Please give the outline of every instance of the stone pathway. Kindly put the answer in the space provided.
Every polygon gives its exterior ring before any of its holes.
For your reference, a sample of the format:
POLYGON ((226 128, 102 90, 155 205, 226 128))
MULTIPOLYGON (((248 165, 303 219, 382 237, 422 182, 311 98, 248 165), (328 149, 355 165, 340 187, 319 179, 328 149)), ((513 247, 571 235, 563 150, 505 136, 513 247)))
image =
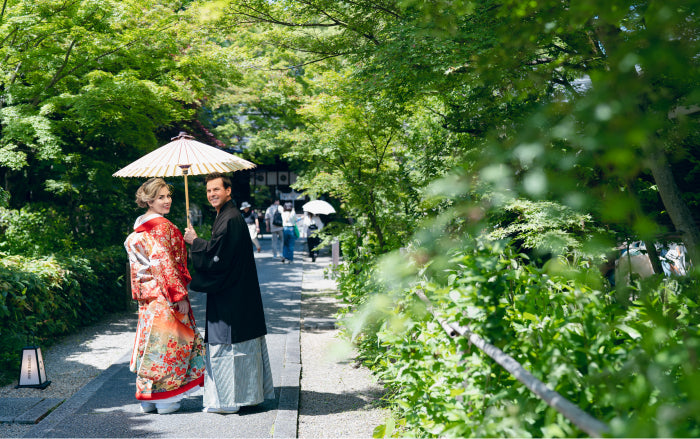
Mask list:
POLYGON ((323 278, 324 268, 304 269, 301 312, 302 316, 301 351, 302 372, 299 411, 298 438, 352 437, 357 438, 371 438, 375 427, 383 423, 389 415, 388 410, 381 407, 382 388, 367 369, 357 365, 352 348, 341 336, 340 331, 336 329, 334 316, 341 305, 335 297, 335 282, 323 278))

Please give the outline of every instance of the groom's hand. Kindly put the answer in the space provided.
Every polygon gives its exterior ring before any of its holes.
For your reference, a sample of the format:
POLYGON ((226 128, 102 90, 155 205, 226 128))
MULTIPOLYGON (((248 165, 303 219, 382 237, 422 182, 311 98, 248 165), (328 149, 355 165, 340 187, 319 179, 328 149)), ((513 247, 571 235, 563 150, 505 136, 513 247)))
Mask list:
POLYGON ((184 239, 186 243, 191 245, 193 242, 197 237, 197 235, 195 231, 192 227, 187 227, 183 236, 184 239))

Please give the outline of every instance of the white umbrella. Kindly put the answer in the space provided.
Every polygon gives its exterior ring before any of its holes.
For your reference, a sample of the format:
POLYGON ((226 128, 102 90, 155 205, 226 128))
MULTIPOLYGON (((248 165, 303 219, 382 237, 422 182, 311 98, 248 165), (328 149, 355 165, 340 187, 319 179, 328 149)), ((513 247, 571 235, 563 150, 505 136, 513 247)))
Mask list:
POLYGON ((325 201, 321 200, 315 200, 305 203, 302 207, 303 211, 309 212, 315 214, 331 214, 336 212, 332 205, 325 201))
POLYGON ((178 136, 172 138, 171 142, 153 151, 114 173, 114 177, 162 177, 185 176, 185 187, 187 218, 188 226, 190 225, 188 189, 187 178, 188 174, 194 175, 207 174, 214 172, 225 173, 254 168, 256 164, 216 148, 197 141, 191 136, 184 132, 180 132, 178 136))

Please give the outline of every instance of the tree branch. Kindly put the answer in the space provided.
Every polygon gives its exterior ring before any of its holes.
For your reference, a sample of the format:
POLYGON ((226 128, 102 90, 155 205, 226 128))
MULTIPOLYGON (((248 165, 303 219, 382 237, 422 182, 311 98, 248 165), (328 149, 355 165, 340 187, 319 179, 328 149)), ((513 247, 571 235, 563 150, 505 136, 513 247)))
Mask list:
MULTIPOLYGON (((48 85, 44 88, 43 92, 46 92, 62 79, 88 64, 98 61, 104 57, 108 56, 134 44, 138 39, 134 39, 122 45, 114 48, 76 65, 64 74, 62 73, 68 63, 69 58, 73 48, 77 42, 77 40, 72 41, 66 53, 63 63, 56 72, 48 85)), ((40 99, 40 96, 35 96, 32 104, 37 105, 40 99)), ((172 23, 157 30, 161 31, 172 25, 172 23)))
MULTIPOLYGON (((70 44, 65 54, 64 59, 62 64, 55 73, 48 85, 42 90, 45 92, 53 87, 61 78, 61 74, 66 67, 72 51, 76 44, 78 40, 73 39, 70 44)), ((33 101, 33 105, 38 105, 40 99, 40 95, 36 95, 33 101)))
POLYGON ((245 24, 256 24, 261 22, 271 24, 287 27, 334 27, 338 24, 332 24, 316 22, 310 23, 297 23, 280 20, 267 13, 257 10, 251 6, 245 5, 244 7, 253 12, 249 13, 242 10, 232 10, 233 14, 239 15, 255 20, 249 23, 244 21, 245 24))
POLYGON ((7 3, 8 0, 4 0, 3 3, 2 9, 0 12, 0 22, 1 24, 4 18, 4 14, 6 9, 7 3))
POLYGON ((569 91, 575 94, 575 95, 579 95, 579 94, 569 81, 564 78, 560 73, 555 70, 554 72, 553 70, 553 75, 558 75, 558 77, 554 76, 551 78, 552 82, 563 86, 569 91))
POLYGON ((576 52, 558 45, 556 43, 552 43, 550 46, 562 52, 572 55, 576 54, 576 52))
POLYGON ((371 41, 375 43, 375 45, 380 45, 379 41, 378 41, 374 35, 364 32, 352 26, 348 23, 336 18, 326 11, 326 10, 316 7, 316 5, 311 2, 304 0, 297 0, 300 2, 305 4, 310 7, 314 9, 320 14, 324 15, 333 22, 337 24, 342 27, 352 31, 357 34, 362 36, 371 41))
POLYGON ((336 56, 347 55, 352 52, 335 52, 329 51, 315 50, 307 48, 303 48, 276 42, 277 41, 270 41, 265 44, 278 48, 287 49, 297 52, 312 54, 317 55, 336 56))
POLYGON ((346 3, 357 6, 363 8, 367 8, 377 10, 393 16, 399 19, 404 19, 397 11, 393 11, 385 7, 379 6, 381 5, 374 4, 370 1, 368 4, 354 1, 345 0, 345 4, 346 3))
POLYGON ((11 32, 8 32, 7 36, 0 42, 0 46, 4 45, 7 40, 18 32, 18 28, 16 27, 15 26, 11 32))
POLYGON ((22 62, 20 61, 15 68, 11 76, 10 80, 10 84, 14 84, 15 81, 18 75, 18 73, 22 65, 22 62))
POLYGON ((323 60, 335 57, 345 55, 343 54, 332 54, 334 55, 330 55, 299 64, 295 65, 285 68, 280 68, 262 69, 260 70, 269 71, 286 71, 301 67, 307 65, 312 64, 323 61, 323 60))
POLYGON ((380 45, 379 41, 373 35, 357 29, 339 19, 336 18, 326 11, 307 1, 300 1, 312 8, 318 13, 328 18, 332 23, 323 23, 319 22, 307 23, 298 23, 286 21, 276 18, 266 12, 258 10, 248 5, 242 6, 252 12, 247 12, 240 9, 232 11, 233 13, 256 20, 252 24, 262 22, 287 27, 304 27, 308 28, 319 27, 341 27, 349 30, 371 41, 377 45, 380 45))
POLYGON ((379 165, 383 162, 392 140, 393 140, 393 132, 388 135, 387 139, 378 159, 377 164, 377 172, 381 171, 380 170, 380 166, 379 165))

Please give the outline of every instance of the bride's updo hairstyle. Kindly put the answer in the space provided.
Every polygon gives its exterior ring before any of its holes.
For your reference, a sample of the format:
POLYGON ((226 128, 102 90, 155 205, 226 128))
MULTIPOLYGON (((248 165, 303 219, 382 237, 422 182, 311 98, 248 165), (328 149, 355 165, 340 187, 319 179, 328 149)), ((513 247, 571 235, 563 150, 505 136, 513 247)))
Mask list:
POLYGON ((151 178, 141 185, 136 193, 135 201, 138 206, 142 208, 147 208, 149 207, 148 203, 153 201, 157 198, 158 194, 163 187, 168 187, 171 194, 172 194, 172 190, 168 184, 161 178, 151 178))

